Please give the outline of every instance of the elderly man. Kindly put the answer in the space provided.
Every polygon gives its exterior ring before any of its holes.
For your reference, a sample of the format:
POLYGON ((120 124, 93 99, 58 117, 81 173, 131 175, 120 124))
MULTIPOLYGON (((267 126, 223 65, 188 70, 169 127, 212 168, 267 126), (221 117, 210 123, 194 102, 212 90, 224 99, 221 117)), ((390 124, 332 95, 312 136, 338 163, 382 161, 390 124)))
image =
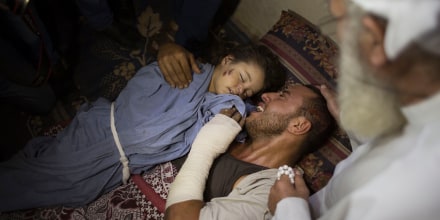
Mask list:
MULTIPOLYGON (((363 140, 366 144, 360 146, 344 161, 338 164, 333 177, 328 185, 308 199, 308 191, 301 176, 297 176, 293 185, 284 177, 277 181, 271 191, 269 202, 270 211, 275 211, 274 219, 352 219, 361 220, 400 219, 438 219, 440 215, 438 205, 440 201, 440 175, 438 171, 440 164, 440 141, 438 134, 440 127, 440 115, 438 111, 440 103, 440 0, 353 0, 349 3, 339 0, 332 0, 330 4, 332 12, 338 21, 338 35, 342 42, 341 75, 338 100, 340 109, 340 123, 344 128, 363 140), (309 205, 313 211, 310 217, 309 205)), ((322 90, 327 94, 328 90, 322 90)))
MULTIPOLYGON (((270 188, 277 177, 278 167, 285 165, 292 166, 305 154, 316 149, 331 133, 334 127, 333 119, 328 111, 325 100, 315 86, 289 85, 279 93, 264 93, 261 97, 263 101, 258 104, 257 111, 253 112, 246 118, 245 127, 250 138, 243 143, 232 143, 227 152, 214 161, 217 156, 224 152, 241 128, 235 121, 222 115, 218 115, 201 130, 193 144, 190 152, 171 187, 167 202, 166 219, 259 219, 271 217, 267 209, 267 201, 270 188)), ((237 120, 241 118, 231 112, 227 112, 237 120)), ((289 170, 286 166, 286 173, 293 175, 293 170, 289 170)))

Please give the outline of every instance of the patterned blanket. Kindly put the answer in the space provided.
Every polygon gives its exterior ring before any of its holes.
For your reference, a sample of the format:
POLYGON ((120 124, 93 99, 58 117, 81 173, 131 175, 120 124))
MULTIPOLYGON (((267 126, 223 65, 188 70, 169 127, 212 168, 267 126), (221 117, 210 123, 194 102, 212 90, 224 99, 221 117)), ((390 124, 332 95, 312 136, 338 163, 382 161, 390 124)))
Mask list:
POLYGON ((74 208, 68 207, 54 207, 42 208, 5 213, 0 213, 0 220, 11 220, 50 219, 68 220, 97 219, 150 219, 152 220, 164 218, 165 204, 169 187, 177 173, 176 169, 171 162, 169 162, 158 165, 148 172, 142 175, 132 175, 128 183, 119 187, 108 193, 102 196, 95 201, 86 206, 74 208))

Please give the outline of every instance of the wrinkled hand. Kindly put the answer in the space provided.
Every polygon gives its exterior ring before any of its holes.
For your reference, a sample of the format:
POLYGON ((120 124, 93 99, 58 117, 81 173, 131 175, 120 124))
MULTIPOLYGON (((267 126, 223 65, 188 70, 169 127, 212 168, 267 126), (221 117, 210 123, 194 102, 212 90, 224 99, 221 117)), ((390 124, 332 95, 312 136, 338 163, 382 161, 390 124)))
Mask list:
POLYGON ((199 73, 201 72, 195 60, 194 55, 181 46, 177 44, 173 43, 167 43, 162 45, 159 49, 158 56, 158 62, 160 69, 166 80, 172 87, 176 88, 186 88, 192 80, 192 72, 199 73))
POLYGON ((233 119, 238 122, 238 124, 242 127, 243 127, 245 122, 245 118, 243 117, 242 116, 235 107, 231 107, 233 108, 229 108, 223 109, 219 112, 233 119))
POLYGON ((280 180, 275 181, 275 183, 272 187, 270 191, 269 197, 268 204, 269 209, 273 216, 275 212, 276 206, 278 202, 287 197, 299 197, 308 200, 310 194, 309 190, 306 185, 304 180, 302 174, 296 170, 295 171, 294 184, 291 184, 289 177, 285 175, 281 175, 280 180))
POLYGON ((319 88, 321 93, 324 97, 326 100, 328 109, 331 114, 335 119, 338 123, 339 121, 339 115, 340 111, 339 110, 339 106, 337 102, 337 95, 335 91, 329 88, 325 85, 321 85, 319 88))

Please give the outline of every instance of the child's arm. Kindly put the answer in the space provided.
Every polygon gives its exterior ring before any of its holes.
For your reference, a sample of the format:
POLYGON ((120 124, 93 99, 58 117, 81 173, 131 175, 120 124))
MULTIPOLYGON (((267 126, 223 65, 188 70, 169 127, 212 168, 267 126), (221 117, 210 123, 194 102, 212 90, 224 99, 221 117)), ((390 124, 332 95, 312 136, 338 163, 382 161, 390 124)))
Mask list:
POLYGON ((173 43, 167 43, 160 46, 158 54, 158 63, 161 71, 165 79, 172 87, 185 88, 191 83, 192 79, 192 72, 199 73, 201 72, 198 66, 192 53, 188 51, 180 45, 173 43))

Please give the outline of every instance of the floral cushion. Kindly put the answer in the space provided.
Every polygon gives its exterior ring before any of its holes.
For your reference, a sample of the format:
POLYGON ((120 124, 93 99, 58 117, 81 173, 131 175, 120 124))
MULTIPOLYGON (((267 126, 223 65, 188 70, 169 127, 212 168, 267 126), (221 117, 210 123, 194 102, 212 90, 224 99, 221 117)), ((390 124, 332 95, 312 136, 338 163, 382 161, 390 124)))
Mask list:
MULTIPOLYGON (((328 37, 320 33, 319 29, 303 17, 294 12, 290 11, 282 11, 280 18, 273 26, 260 40, 261 43, 271 49, 274 53, 278 55, 281 61, 287 70, 289 79, 299 83, 310 84, 325 84, 331 88, 335 89, 336 85, 337 69, 334 61, 338 54, 338 48, 336 43, 328 37)), ((335 165, 340 161, 348 156, 351 151, 351 146, 348 137, 339 127, 337 130, 326 144, 317 151, 306 156, 298 165, 305 171, 305 180, 313 193, 324 186, 332 175, 335 165)))

